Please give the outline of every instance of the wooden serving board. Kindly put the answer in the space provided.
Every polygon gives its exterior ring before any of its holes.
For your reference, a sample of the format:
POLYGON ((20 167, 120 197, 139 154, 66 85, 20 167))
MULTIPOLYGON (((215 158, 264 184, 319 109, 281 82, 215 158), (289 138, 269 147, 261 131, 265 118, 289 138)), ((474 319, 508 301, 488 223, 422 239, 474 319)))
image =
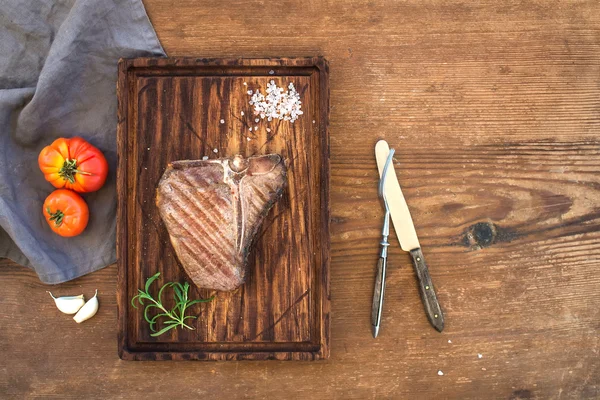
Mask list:
POLYGON ((265 59, 140 58, 120 61, 118 83, 118 212, 117 227, 119 356, 128 360, 229 360, 252 359, 312 360, 329 357, 329 153, 328 130, 329 94, 327 62, 323 58, 265 59), (191 282, 178 262, 155 203, 155 188, 168 163, 175 160, 228 157, 238 154, 245 156, 278 153, 284 157, 288 170, 288 184, 281 198, 268 214, 256 239, 246 283, 234 292, 218 292, 197 289, 192 283, 191 298, 206 298, 216 293, 216 301, 195 305, 190 310, 195 330, 174 329, 158 337, 153 338, 140 309, 132 308, 130 301, 147 278, 160 271, 162 275, 151 291, 170 281, 191 282), (296 122, 255 120, 248 90, 265 89, 271 79, 282 88, 293 82, 301 97, 303 113, 296 122))

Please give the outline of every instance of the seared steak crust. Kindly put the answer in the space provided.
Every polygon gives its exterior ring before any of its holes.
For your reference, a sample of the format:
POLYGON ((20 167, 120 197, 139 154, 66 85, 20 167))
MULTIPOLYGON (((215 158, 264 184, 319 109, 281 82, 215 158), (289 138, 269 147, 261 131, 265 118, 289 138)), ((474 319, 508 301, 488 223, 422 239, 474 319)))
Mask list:
POLYGON ((193 282, 199 287, 227 291, 237 288, 244 282, 247 268, 247 259, 253 239, 265 216, 281 195, 286 181, 286 170, 281 156, 272 154, 263 156, 255 156, 245 159, 240 156, 211 160, 192 160, 176 161, 168 165, 158 185, 156 201, 161 217, 167 228, 173 246, 180 262, 193 282))

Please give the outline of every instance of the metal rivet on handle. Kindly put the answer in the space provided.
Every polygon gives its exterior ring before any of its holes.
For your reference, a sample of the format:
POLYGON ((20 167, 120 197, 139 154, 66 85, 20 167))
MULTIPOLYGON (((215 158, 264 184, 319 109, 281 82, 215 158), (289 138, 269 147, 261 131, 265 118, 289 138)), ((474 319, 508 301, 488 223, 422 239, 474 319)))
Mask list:
POLYGON ((436 314, 435 313, 434 318, 438 318, 438 314, 436 314))
POLYGON ((421 261, 420 257, 417 257, 416 259, 419 263, 421 261))
POLYGON ((425 289, 428 290, 429 290, 429 286, 425 286, 425 289))

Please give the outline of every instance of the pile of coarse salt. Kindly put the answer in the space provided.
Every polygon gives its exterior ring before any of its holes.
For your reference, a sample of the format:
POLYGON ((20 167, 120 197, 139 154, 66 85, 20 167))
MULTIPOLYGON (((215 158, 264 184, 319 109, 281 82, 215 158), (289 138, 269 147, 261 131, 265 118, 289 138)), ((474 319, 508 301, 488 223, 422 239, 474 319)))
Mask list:
POLYGON ((248 90, 247 94, 252 96, 249 104, 254 106, 254 114, 263 119, 267 118, 268 122, 274 119, 282 119, 293 123, 302 114, 300 96, 296 90, 293 83, 289 83, 287 91, 277 86, 273 79, 267 84, 266 95, 257 89, 255 92, 248 90))

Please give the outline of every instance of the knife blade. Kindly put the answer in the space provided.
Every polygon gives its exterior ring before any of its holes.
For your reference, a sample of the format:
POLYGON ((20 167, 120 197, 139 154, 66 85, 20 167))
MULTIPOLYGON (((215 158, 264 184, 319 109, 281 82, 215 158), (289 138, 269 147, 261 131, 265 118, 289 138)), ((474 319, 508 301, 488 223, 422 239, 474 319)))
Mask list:
MULTIPOLYGON (((396 175, 395 169, 392 164, 385 177, 384 188, 389 205, 390 213, 396 235, 403 251, 409 252, 412 258, 419 286, 420 295, 429 321, 434 328, 440 332, 444 329, 444 318, 421 248, 411 215, 396 175)), ((381 140, 376 143, 375 150, 377 163, 380 177, 382 173, 390 150, 388 144, 385 140, 381 140)))

